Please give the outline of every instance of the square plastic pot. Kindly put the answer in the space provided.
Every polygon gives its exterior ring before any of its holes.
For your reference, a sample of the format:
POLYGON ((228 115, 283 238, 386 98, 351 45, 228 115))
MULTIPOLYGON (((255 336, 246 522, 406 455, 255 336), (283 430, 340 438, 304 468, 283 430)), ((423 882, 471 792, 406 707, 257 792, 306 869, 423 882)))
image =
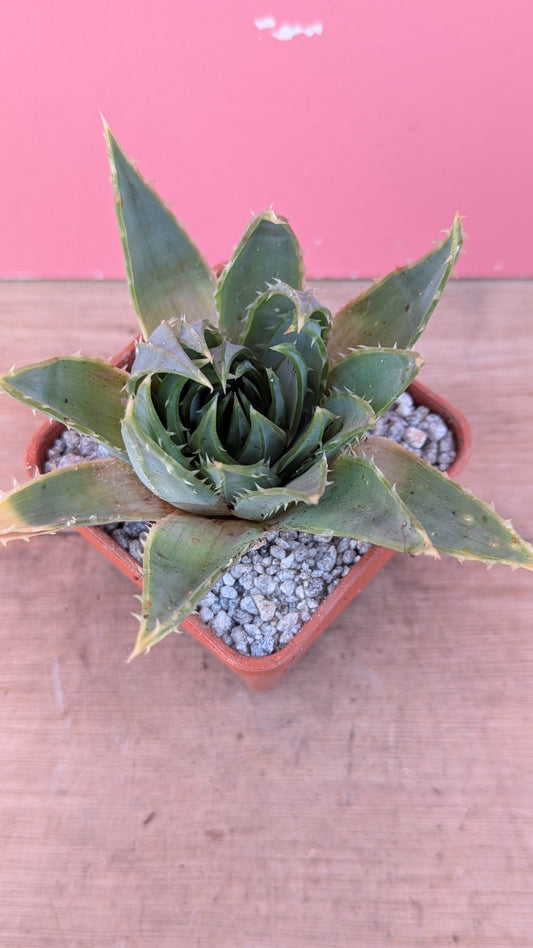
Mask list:
MULTIPOLYGON (((194 613, 182 622, 182 628, 192 635, 227 667, 236 673, 252 690, 263 691, 272 688, 286 671, 302 656, 317 638, 383 567, 394 554, 391 550, 373 545, 322 602, 314 614, 287 645, 271 655, 257 658, 242 655, 225 644, 194 613)), ((465 417, 444 400, 416 381, 408 389, 416 404, 423 404, 443 418, 453 433, 457 455, 448 473, 455 474, 464 467, 471 449, 471 431, 465 417)), ((139 564, 100 527, 77 527, 77 531, 138 586, 142 588, 142 570, 139 564)), ((48 450, 64 429, 62 423, 46 421, 35 433, 29 443, 26 454, 26 465, 31 476, 43 470, 48 450)), ((113 364, 126 368, 130 368, 134 347, 133 342, 112 360, 113 364)))

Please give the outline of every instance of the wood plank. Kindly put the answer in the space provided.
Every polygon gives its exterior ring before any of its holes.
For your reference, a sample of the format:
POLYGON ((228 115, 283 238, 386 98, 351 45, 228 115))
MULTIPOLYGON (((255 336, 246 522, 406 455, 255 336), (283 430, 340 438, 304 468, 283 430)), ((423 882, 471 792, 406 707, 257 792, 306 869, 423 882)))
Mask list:
MULTIPOLYGON (((471 948, 525 948, 531 944, 533 908, 531 901, 533 756, 532 641, 533 581, 530 573, 396 556, 272 693, 253 694, 187 636, 173 637, 130 665, 124 663, 136 633, 134 588, 76 534, 69 533, 0 549, 1 620, 0 865, 0 944, 17 946, 275 948, 413 948, 459 944, 471 948)), ((528 538, 533 538, 533 455, 529 409, 533 393, 533 283, 524 281, 463 281, 451 285, 418 349, 429 360, 421 378, 464 410, 474 430, 474 456, 461 479, 500 508, 528 538)), ((3 368, 78 349, 107 357, 135 333, 135 321, 123 283, 0 283, 0 335, 3 368)), ((30 411, 3 396, 0 400, 0 487, 23 475, 23 447, 36 422, 30 411)), ((320 296, 335 307, 355 294, 358 284, 334 280, 319 285, 320 296)))

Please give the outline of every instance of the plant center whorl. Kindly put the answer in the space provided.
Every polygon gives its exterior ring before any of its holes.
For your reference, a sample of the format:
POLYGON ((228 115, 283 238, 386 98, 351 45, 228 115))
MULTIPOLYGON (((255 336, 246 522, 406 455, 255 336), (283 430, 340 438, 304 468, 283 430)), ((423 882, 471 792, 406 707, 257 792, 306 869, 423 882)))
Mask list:
POLYGON ((287 445, 288 437, 285 429, 286 413, 278 380, 273 380, 274 373, 261 364, 256 356, 244 347, 234 346, 231 354, 221 348, 212 349, 213 364, 202 364, 201 371, 213 388, 191 379, 180 379, 176 376, 160 374, 153 377, 152 384, 153 399, 162 425, 172 436, 179 431, 176 439, 186 451, 194 465, 201 468, 204 458, 227 463, 251 465, 263 462, 274 465, 287 445), (277 397, 273 392, 274 383, 277 397))
MULTIPOLYGON (((181 421, 191 437, 210 409, 214 413, 216 434, 220 442, 220 451, 214 460, 227 460, 227 454, 238 463, 242 458, 242 453, 249 439, 252 410, 268 418, 272 407, 272 400, 266 371, 250 356, 234 359, 227 379, 221 380, 212 367, 204 367, 203 372, 213 386, 212 392, 192 380, 185 385, 180 407, 181 421)), ((265 458, 258 443, 255 450, 248 444, 246 463, 255 463, 261 460, 275 461, 276 457, 265 458)))
MULTIPOLYGON (((142 482, 177 506, 185 503, 199 507, 196 498, 210 487, 230 510, 253 502, 242 498, 258 493, 257 510, 246 508, 246 516, 263 516, 263 491, 291 484, 314 466, 318 490, 324 478, 325 443, 341 431, 344 405, 333 404, 333 412, 324 404, 328 364, 325 341, 330 315, 316 307, 309 294, 296 294, 296 301, 289 299, 293 308, 283 316, 276 307, 265 313, 263 304, 271 302, 269 292, 253 312, 239 342, 204 322, 189 323, 184 319, 161 323, 148 340, 139 342, 128 385, 130 397, 122 429, 128 454, 142 482), (182 494, 189 492, 193 498, 182 501, 182 494)), ((327 450, 338 451, 336 441, 327 450)))

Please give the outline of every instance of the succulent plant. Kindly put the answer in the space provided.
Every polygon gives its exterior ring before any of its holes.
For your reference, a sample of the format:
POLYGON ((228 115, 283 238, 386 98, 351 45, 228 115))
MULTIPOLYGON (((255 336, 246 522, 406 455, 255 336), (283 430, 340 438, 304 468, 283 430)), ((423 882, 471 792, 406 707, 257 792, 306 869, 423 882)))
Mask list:
POLYGON ((351 537, 400 551, 438 555, 441 551, 461 558, 533 568, 533 550, 490 507, 397 444, 371 433, 377 419, 392 405, 418 373, 423 361, 412 348, 437 304, 463 243, 460 219, 456 217, 448 234, 422 259, 387 276, 341 310, 334 320, 303 283, 302 254, 287 220, 268 210, 253 217, 230 260, 217 278, 170 211, 132 165, 105 126, 117 213, 130 290, 141 328, 131 372, 92 358, 70 356, 11 371, 0 379, 1 386, 13 396, 101 443, 109 456, 45 474, 3 496, 0 505, 0 536, 5 540, 53 532, 70 525, 92 525, 141 519, 153 522, 144 553, 142 611, 135 655, 147 649, 179 626, 231 562, 259 540, 266 529, 301 530, 311 533, 351 537))

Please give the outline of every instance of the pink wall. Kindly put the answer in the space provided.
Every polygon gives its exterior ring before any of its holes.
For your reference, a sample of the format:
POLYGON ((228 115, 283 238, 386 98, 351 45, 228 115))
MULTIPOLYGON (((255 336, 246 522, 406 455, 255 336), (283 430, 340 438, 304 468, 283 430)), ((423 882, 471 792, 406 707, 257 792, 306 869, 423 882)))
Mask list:
POLYGON ((176 211, 212 263, 226 257, 251 213, 270 205, 290 218, 305 249, 308 271, 315 276, 376 275, 425 251, 458 209, 464 214, 468 243, 459 275, 511 276, 533 274, 532 218, 533 6, 530 0, 450 0, 444 5, 425 0, 213 0, 91 0, 90 4, 66 0, 21 0, 3 7, 0 40, 0 112, 3 131, 0 152, 0 276, 123 276, 98 109, 102 110, 119 140, 176 211), (289 40, 287 25, 305 30, 289 40))

